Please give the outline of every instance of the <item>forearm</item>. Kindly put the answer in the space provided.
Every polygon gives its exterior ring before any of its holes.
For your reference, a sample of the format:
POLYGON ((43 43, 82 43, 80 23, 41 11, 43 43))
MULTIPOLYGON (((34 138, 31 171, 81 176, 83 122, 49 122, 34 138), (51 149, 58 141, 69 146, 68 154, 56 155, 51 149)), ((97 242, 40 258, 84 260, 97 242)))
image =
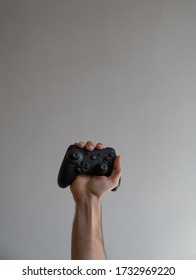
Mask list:
POLYGON ((76 203, 76 207, 74 220, 73 225, 72 238, 71 259, 86 260, 91 260, 106 259, 106 255, 104 247, 102 228, 101 200, 96 197, 92 196, 91 198, 79 203, 76 203))

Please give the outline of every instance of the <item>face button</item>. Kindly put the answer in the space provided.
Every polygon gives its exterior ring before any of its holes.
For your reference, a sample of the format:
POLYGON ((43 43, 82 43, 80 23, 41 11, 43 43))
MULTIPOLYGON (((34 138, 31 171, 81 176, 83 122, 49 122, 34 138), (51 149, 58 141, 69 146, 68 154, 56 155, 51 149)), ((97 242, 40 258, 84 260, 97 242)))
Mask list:
POLYGON ((112 152, 111 151, 108 155, 109 157, 114 158, 115 158, 115 154, 112 152))

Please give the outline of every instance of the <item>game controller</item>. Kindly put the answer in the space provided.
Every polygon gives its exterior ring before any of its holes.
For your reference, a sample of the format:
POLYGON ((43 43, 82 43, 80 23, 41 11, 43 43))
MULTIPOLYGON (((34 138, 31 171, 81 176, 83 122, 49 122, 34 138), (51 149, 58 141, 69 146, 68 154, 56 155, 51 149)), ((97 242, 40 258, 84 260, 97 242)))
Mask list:
MULTIPOLYGON (((75 179, 79 175, 84 174, 88 175, 105 176, 109 177, 112 173, 114 162, 116 157, 116 153, 114 149, 109 147, 100 150, 95 148, 93 151, 89 151, 85 148, 79 148, 75 145, 70 145, 67 150, 60 168, 58 176, 58 184, 61 188, 65 188, 69 186, 75 179)), ((116 191, 120 184, 120 179, 118 184, 112 191, 116 191)))

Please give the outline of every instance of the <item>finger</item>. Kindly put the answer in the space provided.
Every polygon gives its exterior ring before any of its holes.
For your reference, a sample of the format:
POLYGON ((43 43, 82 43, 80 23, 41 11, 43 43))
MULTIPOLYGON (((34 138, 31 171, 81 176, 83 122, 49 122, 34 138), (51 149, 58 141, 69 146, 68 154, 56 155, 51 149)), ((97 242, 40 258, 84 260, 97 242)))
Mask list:
POLYGON ((87 141, 86 144, 86 149, 89 151, 93 151, 94 149, 94 145, 92 141, 87 141))
POLYGON ((117 186, 119 182, 120 178, 122 174, 123 169, 122 166, 122 158, 121 156, 117 156, 114 162, 114 165, 112 173, 110 176, 110 178, 114 186, 117 186))
POLYGON ((75 145, 79 148, 83 148, 85 145, 85 143, 83 142, 76 142, 75 145))
POLYGON ((101 143, 97 143, 95 147, 95 148, 100 150, 105 148, 103 144, 101 143))

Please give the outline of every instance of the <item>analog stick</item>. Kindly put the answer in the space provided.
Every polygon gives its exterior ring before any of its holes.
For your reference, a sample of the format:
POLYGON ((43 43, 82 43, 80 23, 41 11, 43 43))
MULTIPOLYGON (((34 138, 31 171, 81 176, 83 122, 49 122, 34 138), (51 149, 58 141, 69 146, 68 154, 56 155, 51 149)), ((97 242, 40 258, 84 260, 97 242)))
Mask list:
POLYGON ((101 173, 101 175, 106 173, 108 169, 108 168, 106 163, 99 163, 97 166, 97 170, 100 175, 101 173))
POLYGON ((73 151, 69 151, 67 155, 68 160, 71 162, 77 162, 77 161, 82 159, 82 154, 78 151, 71 150, 73 151))

